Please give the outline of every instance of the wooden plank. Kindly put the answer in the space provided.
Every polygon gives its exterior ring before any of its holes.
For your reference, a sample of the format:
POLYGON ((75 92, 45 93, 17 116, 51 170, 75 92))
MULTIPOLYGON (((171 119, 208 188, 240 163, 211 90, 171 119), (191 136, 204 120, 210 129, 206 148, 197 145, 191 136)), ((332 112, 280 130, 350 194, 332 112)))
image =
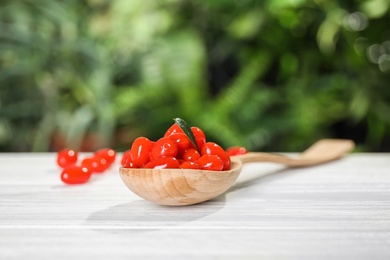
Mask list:
POLYGON ((342 160, 311 168, 288 169, 272 164, 246 164, 236 184, 225 194, 211 201, 197 205, 182 207, 169 207, 156 205, 141 199, 127 190, 120 179, 117 164, 108 172, 94 177, 91 182, 84 185, 69 186, 62 184, 59 178, 59 170, 54 163, 54 154, 0 154, 0 259, 68 259, 72 257, 83 259, 106 259, 110 257, 121 259, 137 256, 180 258, 184 257, 205 258, 221 257, 291 259, 313 258, 318 259, 385 259, 390 257, 390 154, 354 154, 342 160))

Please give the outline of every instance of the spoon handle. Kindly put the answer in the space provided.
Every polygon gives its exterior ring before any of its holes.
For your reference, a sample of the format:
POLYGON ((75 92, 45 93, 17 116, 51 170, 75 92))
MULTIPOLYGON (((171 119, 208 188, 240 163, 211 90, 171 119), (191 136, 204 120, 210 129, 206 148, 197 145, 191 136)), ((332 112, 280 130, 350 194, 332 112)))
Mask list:
POLYGON ((249 153, 242 155, 238 155, 233 158, 235 158, 239 159, 242 163, 263 162, 267 162, 285 164, 283 165, 294 167, 305 166, 309 165, 307 161, 302 161, 302 159, 289 157, 284 155, 271 153, 255 152, 249 152, 249 153))
POLYGON ((278 163, 283 164, 289 167, 302 167, 315 165, 327 162, 338 159, 342 157, 353 149, 355 145, 353 141, 344 139, 323 139, 316 142, 297 157, 291 157, 280 154, 257 152, 252 152, 242 155, 234 156, 238 159, 243 163, 256 162, 267 162, 278 163))

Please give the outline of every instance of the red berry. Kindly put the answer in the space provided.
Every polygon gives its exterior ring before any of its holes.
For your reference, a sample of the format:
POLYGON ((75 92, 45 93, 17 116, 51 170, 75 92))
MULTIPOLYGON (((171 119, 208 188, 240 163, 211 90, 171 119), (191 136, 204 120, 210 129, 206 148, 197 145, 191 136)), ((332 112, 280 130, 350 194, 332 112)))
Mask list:
POLYGON ((61 179, 64 183, 71 184, 79 184, 87 182, 90 179, 91 173, 86 167, 72 165, 67 167, 62 171, 61 175, 61 179))
POLYGON ((128 168, 137 168, 137 167, 134 163, 131 158, 131 150, 129 150, 125 152, 122 157, 121 164, 123 167, 128 168))
POLYGON ((182 163, 181 162, 180 167, 182 169, 201 169, 201 167, 195 162, 190 161, 186 161, 182 163))
POLYGON ((200 167, 202 170, 221 171, 222 171, 224 167, 224 163, 220 157, 216 155, 210 155, 206 154, 202 156, 195 162, 200 166, 200 167))
POLYGON ((184 152, 191 146, 191 143, 187 136, 183 133, 174 133, 169 136, 170 139, 176 143, 178 151, 177 154, 177 155, 180 159, 182 157, 184 152))
POLYGON ((178 159, 179 164, 181 164, 185 162, 185 160, 183 159, 178 159))
POLYGON ((81 163, 82 166, 87 168, 91 173, 96 172, 99 167, 99 164, 98 160, 100 159, 93 157, 90 157, 83 159, 81 163))
POLYGON ((167 137, 175 133, 184 133, 182 129, 175 123, 165 132, 164 137, 167 137))
POLYGON ((186 161, 191 161, 195 162, 196 160, 200 158, 200 154, 199 153, 196 149, 192 148, 191 148, 187 150, 186 150, 183 155, 182 158, 186 161))
POLYGON ((195 138, 198 148, 201 149, 202 147, 206 142, 206 137, 204 133, 200 128, 196 127, 191 127, 191 130, 195 138))
POLYGON ((213 142, 208 142, 204 144, 201 149, 201 155, 216 155, 223 161, 224 167, 223 165, 223 170, 230 170, 231 164, 230 156, 228 155, 222 147, 217 144, 213 142))
POLYGON ((232 146, 234 147, 229 147, 226 151, 229 156, 233 156, 245 154, 248 152, 246 148, 245 147, 237 146, 232 146))
POLYGON ((116 156, 116 151, 110 148, 104 148, 99 150, 94 153, 94 156, 103 158, 108 162, 106 163, 110 165, 115 162, 116 156))
POLYGON ((153 145, 153 144, 148 138, 144 137, 137 137, 139 138, 135 139, 132 145, 131 150, 131 159, 133 162, 137 167, 141 167, 149 161, 149 155, 152 149, 153 145))
POLYGON ((154 145, 151 151, 150 157, 151 157, 153 161, 161 157, 168 157, 166 156, 172 157, 176 157, 177 155, 178 149, 176 143, 173 141, 168 137, 164 137, 160 139, 154 144, 154 145))
POLYGON ((120 161, 121 166, 125 167, 126 168, 128 167, 124 166, 130 162, 133 164, 135 163, 132 162, 131 155, 131 150, 129 150, 131 149, 127 150, 122 154, 121 163, 120 161))
POLYGON ((144 168, 157 169, 166 169, 179 168, 180 165, 178 160, 174 157, 161 157, 157 159, 149 162, 144 166, 144 168))
POLYGON ((108 169, 111 165, 109 164, 108 163, 106 159, 98 157, 96 157, 98 160, 100 167, 99 167, 97 172, 103 172, 108 169))
POLYGON ((78 155, 79 154, 75 151, 70 149, 64 149, 60 151, 59 151, 57 155, 57 163, 60 167, 64 168, 68 166, 73 165, 77 163, 78 155))
POLYGON ((82 166, 87 168, 91 173, 101 173, 108 169, 109 165, 110 166, 104 158, 93 156, 95 157, 90 157, 83 159, 82 163, 81 164, 82 166))

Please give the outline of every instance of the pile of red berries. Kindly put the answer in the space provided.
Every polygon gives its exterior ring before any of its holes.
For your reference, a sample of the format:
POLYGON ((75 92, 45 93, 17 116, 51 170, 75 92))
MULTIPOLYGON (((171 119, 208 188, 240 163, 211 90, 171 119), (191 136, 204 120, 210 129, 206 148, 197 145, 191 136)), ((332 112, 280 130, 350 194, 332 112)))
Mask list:
POLYGON ((162 169, 168 168, 195 169, 218 171, 226 170, 230 170, 231 164, 230 155, 235 155, 245 153, 237 147, 232 147, 229 153, 216 143, 212 142, 206 142, 206 137, 203 131, 197 127, 191 127, 191 131, 195 139, 196 147, 190 140, 181 128, 175 123, 167 130, 162 138, 154 142, 145 137, 139 137, 134 140, 130 149, 124 153, 121 163, 124 168, 139 168, 162 169))
POLYGON ((61 179, 64 183, 71 184, 79 184, 87 182, 90 178, 93 173, 102 173, 108 169, 115 161, 116 157, 116 153, 113 149, 109 148, 105 148, 97 151, 91 156, 83 159, 79 165, 78 162, 78 154, 76 151, 69 149, 65 149, 58 152, 57 157, 57 163, 63 170, 61 173, 61 179))
MULTIPOLYGON (((145 137, 140 137, 135 139, 130 149, 123 153, 121 163, 124 168, 144 168, 157 169, 172 168, 210 170, 215 171, 230 170, 231 166, 230 156, 245 154, 248 151, 243 147, 235 146, 230 148, 225 151, 222 147, 213 142, 206 142, 206 137, 203 131, 197 127, 188 127, 188 131, 192 132, 192 143, 189 137, 176 122, 167 130, 162 138, 154 142, 145 137)), ((61 180, 67 184, 79 184, 87 182, 93 173, 102 173, 108 169, 115 161, 116 157, 116 151, 110 148, 105 148, 97 151, 91 156, 83 159, 80 163, 78 162, 79 156, 76 151, 69 149, 65 149, 58 152, 57 157, 57 163, 63 170, 61 173, 61 180)))

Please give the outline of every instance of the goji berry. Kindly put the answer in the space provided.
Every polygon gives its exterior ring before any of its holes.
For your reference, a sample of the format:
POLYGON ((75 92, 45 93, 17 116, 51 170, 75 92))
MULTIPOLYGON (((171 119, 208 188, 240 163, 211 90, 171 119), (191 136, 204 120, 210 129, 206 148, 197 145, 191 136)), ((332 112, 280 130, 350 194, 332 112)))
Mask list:
POLYGON ((78 159, 78 153, 75 151, 71 149, 63 149, 57 153, 57 163, 60 167, 64 168, 68 166, 76 164, 78 159))
POLYGON ((137 167, 141 167, 149 161, 149 155, 152 149, 153 145, 153 144, 148 138, 144 137, 137 137, 139 138, 135 139, 132 145, 131 150, 131 159, 133 162, 137 167))
POLYGON ((161 157, 155 160, 149 162, 142 168, 157 169, 168 169, 179 168, 180 165, 178 161, 175 157, 171 157, 170 156, 166 157, 161 157))
POLYGON ((200 154, 199 153, 196 149, 192 148, 188 149, 184 152, 184 153, 182 157, 183 159, 187 161, 191 161, 195 162, 196 160, 200 158, 200 154))
POLYGON ((165 132, 164 137, 167 137, 175 133, 184 133, 182 129, 175 123, 169 128, 167 128, 169 129, 165 132))
POLYGON ((216 155, 212 155, 206 154, 202 156, 195 162, 200 166, 200 168, 203 170, 219 171, 223 170, 224 166, 224 163, 220 157, 216 155))
POLYGON ((245 154, 248 152, 246 148, 241 146, 232 146, 234 147, 229 147, 226 151, 229 156, 233 156, 245 154))
POLYGON ((171 134, 169 137, 177 146, 178 152, 177 150, 177 155, 180 159, 182 157, 184 152, 191 146, 191 143, 187 136, 183 133, 173 133, 175 134, 171 134))
POLYGON ((231 164, 230 156, 228 155, 222 147, 217 144, 213 142, 207 142, 202 146, 201 153, 202 157, 204 155, 216 155, 223 161, 224 167, 223 165, 223 170, 230 170, 231 164))
POLYGON ((88 157, 84 159, 83 160, 81 163, 82 166, 87 168, 91 173, 101 173, 108 169, 109 165, 110 166, 107 162, 105 158, 97 157, 93 156, 95 157, 88 157))
POLYGON ((115 162, 116 156, 116 151, 110 148, 104 148, 99 150, 94 153, 95 157, 100 157, 105 159, 108 165, 110 165, 115 162))
POLYGON ((196 162, 190 161, 186 161, 182 163, 181 162, 180 167, 182 169, 201 169, 201 167, 196 162))
POLYGON ((172 157, 176 157, 178 152, 178 148, 175 142, 173 141, 168 137, 164 137, 155 142, 153 148, 152 148, 150 156, 152 160, 155 160, 161 157, 168 157, 166 156, 172 157))
POLYGON ((71 184, 79 184, 87 182, 90 178, 91 176, 91 172, 85 167, 73 165, 67 167, 62 171, 61 175, 61 179, 64 183, 71 184))
POLYGON ((202 147, 206 142, 206 137, 203 131, 198 127, 191 127, 191 130, 195 138, 195 140, 200 151, 202 148, 202 147))
POLYGON ((129 150, 125 152, 122 157, 121 161, 121 165, 126 168, 137 168, 137 167, 134 163, 131 158, 131 150, 129 150))

